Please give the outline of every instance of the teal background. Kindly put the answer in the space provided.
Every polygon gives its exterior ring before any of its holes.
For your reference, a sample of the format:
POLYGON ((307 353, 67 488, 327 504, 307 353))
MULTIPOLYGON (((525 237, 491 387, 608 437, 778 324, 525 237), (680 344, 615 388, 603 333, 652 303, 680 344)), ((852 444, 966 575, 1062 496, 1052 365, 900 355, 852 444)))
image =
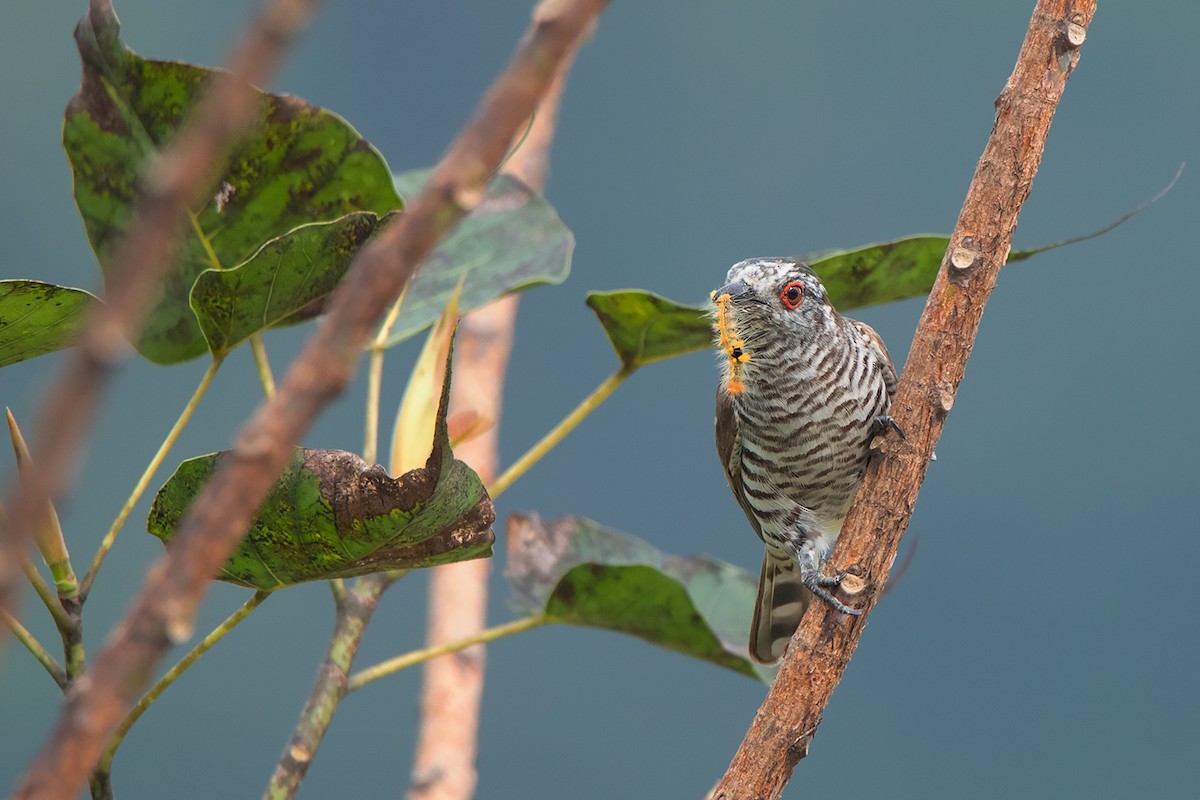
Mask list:
MULTIPOLYGON (((880 607, 785 797, 1000 798, 1192 798, 1200 794, 1200 732, 1197 465, 1197 220, 1200 204, 1200 4, 1184 0, 1135 3, 1103 0, 1056 118, 1015 246, 1031 247, 1097 229, 1160 190, 1183 160, 1192 163, 1171 195, 1109 235, 1005 269, 991 298, 970 366, 931 467, 904 547, 920 546, 906 578, 880 607)), ((638 286, 699 303, 740 258, 820 251, 952 227, 1028 22, 1032 2, 703 2, 613 4, 574 69, 561 121, 548 196, 578 238, 573 273, 564 287, 532 290, 523 300, 501 434, 502 461, 512 460, 614 368, 616 360, 582 300, 586 290, 638 286)), ((723 771, 765 691, 744 677, 606 632, 550 627, 490 647, 479 762, 481 798, 701 797, 723 771)), ((674 552, 706 552, 756 569, 760 548, 727 490, 710 443, 715 359, 701 354, 646 368, 500 501, 498 513, 584 514, 674 552)), ((528 21, 528 0, 408 4, 366 0, 330 4, 272 86, 342 113, 402 171, 435 162, 508 56, 528 21)), ((162 698, 134 729, 115 760, 117 797, 258 797, 309 690, 333 620, 327 588, 314 584, 279 593, 162 698)), ((79 81, 70 30, 86 4, 22 2, 0 8, 0 274, 96 288, 99 276, 71 201, 69 172, 59 144, 62 109, 79 81)), ((202 362, 166 369, 131 359, 114 383, 71 497, 59 506, 79 571, 202 373, 202 362)), ((301 796, 400 796, 408 785, 421 674, 415 669, 349 697, 338 713, 301 796)), ((219 64, 252 3, 117 0, 126 42, 144 55, 219 64)), ((51 726, 59 693, 26 652, 9 640, 0 656, 0 787, 11 787, 51 726)), ((154 486, 183 458, 225 446, 262 395, 245 349, 232 356, 154 486)), ((87 644, 94 653, 162 548, 141 530, 148 496, 121 537, 87 608, 87 644)), ((359 660, 361 666, 420 645, 423 638, 425 576, 413 576, 387 593, 359 660)), ((0 370, 0 398, 30 427, 60 359, 52 356, 0 370)), ((306 446, 360 448, 363 376, 304 439, 306 446)), ((915 300, 861 312, 902 360, 923 302, 915 300)), ((198 622, 207 631, 247 596, 246 590, 215 585, 198 622)), ((278 373, 296 352, 308 326, 266 337, 278 373)), ((385 404, 398 402, 414 346, 388 360, 385 404)), ((491 620, 509 620, 500 554, 494 566, 491 620)), ((44 642, 56 638, 30 594, 22 609, 44 642)))

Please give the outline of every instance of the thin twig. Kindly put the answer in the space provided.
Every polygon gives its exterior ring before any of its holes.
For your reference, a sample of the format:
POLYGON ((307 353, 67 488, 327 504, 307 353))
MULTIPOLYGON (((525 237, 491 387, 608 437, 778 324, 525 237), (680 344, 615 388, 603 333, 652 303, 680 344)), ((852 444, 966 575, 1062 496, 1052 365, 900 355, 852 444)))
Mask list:
POLYGON ((830 572, 847 567, 864 578, 866 590, 854 602, 864 613, 858 619, 839 614, 829 604, 816 604, 802 620, 773 685, 724 776, 711 796, 717 800, 779 797, 796 764, 805 754, 830 696, 840 680, 886 579, 901 537, 908 524, 925 471, 964 372, 986 301, 1009 251, 1020 208, 1027 197, 1043 151, 1052 116, 1074 66, 1095 9, 1095 0, 1039 0, 1013 73, 997 101, 995 125, 975 173, 940 270, 921 319, 892 406, 892 414, 906 433, 906 438, 890 437, 883 442, 881 458, 869 469, 831 557, 830 572))
MULTIPOLYGON (((105 302, 94 309, 77 345, 70 353, 45 402, 33 442, 33 454, 37 469, 34 478, 9 491, 12 513, 7 522, 0 522, 0 607, 8 607, 12 588, 11 554, 18 551, 29 521, 42 503, 61 494, 107 383, 141 326, 142 314, 179 246, 179 232, 187 222, 189 210, 209 190, 234 142, 260 115, 253 85, 265 85, 288 46, 306 25, 320 0, 270 0, 233 52, 227 67, 194 112, 176 142, 151 163, 150 171, 140 183, 141 194, 130 230, 116 248, 108 273, 105 302)), ((89 0, 89 12, 80 24, 85 27, 112 14, 112 0, 89 0)))
POLYGON ((264 800, 283 800, 294 797, 314 758, 338 705, 347 692, 347 680, 362 637, 384 590, 391 584, 393 577, 384 573, 378 573, 360 578, 338 601, 335 628, 327 654, 318 672, 318 677, 292 738, 286 747, 263 795, 264 800))
POLYGON ((346 279, 333 298, 328 314, 293 365, 273 398, 264 402, 242 429, 229 456, 189 508, 167 553, 152 567, 132 607, 96 657, 87 682, 78 685, 65 704, 49 738, 21 782, 15 796, 21 800, 66 800, 75 796, 122 716, 167 648, 189 636, 197 608, 213 576, 246 531, 254 513, 291 454, 293 446, 321 410, 344 390, 375 324, 435 245, 484 195, 486 178, 504 156, 515 134, 540 101, 564 55, 605 6, 606 0, 563 0, 537 14, 512 63, 484 99, 481 109, 460 135, 406 213, 359 252, 346 279))
POLYGON ((336 607, 335 626, 327 652, 305 707, 298 721, 292 737, 282 754, 263 796, 267 800, 294 797, 305 776, 341 701, 348 692, 348 677, 365 631, 383 593, 396 581, 404 576, 408 570, 399 569, 368 575, 357 580, 351 589, 340 579, 330 581, 336 607))

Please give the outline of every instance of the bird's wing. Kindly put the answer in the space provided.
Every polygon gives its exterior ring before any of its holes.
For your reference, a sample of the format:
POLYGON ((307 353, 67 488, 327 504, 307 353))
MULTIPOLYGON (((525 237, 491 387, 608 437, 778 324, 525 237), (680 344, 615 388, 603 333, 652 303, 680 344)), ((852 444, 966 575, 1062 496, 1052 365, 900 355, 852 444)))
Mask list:
POLYGON ((890 397, 896 392, 897 376, 892 360, 882 339, 876 331, 865 323, 855 320, 849 320, 861 334, 880 362, 887 392, 890 397))
POLYGON ((716 438, 716 448, 730 486, 739 504, 757 535, 762 538, 761 528, 746 499, 741 475, 742 463, 742 451, 739 432, 739 423, 734 398, 720 385, 716 394, 715 434, 716 438))

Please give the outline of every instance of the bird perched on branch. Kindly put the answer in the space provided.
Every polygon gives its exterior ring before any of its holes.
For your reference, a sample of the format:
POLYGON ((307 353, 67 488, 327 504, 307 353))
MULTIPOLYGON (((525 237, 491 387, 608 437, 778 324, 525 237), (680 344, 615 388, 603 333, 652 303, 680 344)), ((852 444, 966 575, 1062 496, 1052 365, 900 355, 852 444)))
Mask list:
POLYGON ((733 493, 765 547, 750 638, 749 653, 757 662, 772 663, 781 658, 813 594, 846 614, 859 615, 832 595, 846 573, 827 575, 822 572, 868 462, 871 440, 889 427, 901 432, 888 414, 897 376, 882 339, 866 324, 844 317, 832 306, 822 283, 808 266, 792 258, 757 258, 737 263, 728 272, 726 284, 711 294, 717 343, 723 372, 716 396, 716 447, 733 493))

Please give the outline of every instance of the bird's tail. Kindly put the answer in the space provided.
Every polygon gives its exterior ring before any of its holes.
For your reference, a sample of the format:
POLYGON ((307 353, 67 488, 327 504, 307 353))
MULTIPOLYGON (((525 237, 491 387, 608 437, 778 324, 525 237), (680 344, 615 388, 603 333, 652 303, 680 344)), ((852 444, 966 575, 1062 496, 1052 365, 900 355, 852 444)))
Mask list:
POLYGON ((773 664, 782 657, 790 640, 797 628, 811 597, 810 593, 801 582, 798 565, 794 560, 784 555, 775 555, 768 546, 764 553, 755 608, 750 632, 749 653, 752 659, 762 664, 773 664))

